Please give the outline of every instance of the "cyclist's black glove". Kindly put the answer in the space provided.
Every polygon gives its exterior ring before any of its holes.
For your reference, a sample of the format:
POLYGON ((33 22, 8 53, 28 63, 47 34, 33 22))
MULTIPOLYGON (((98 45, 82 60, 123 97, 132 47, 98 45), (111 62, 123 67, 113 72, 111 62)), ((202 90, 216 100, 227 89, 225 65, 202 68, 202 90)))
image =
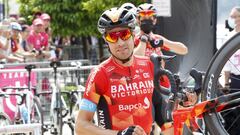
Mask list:
POLYGON ((132 135, 134 131, 135 126, 129 126, 129 127, 125 129, 118 132, 117 135, 132 135))
POLYGON ((163 40, 161 39, 152 39, 151 41, 150 39, 150 44, 153 48, 162 47, 163 45, 163 40))

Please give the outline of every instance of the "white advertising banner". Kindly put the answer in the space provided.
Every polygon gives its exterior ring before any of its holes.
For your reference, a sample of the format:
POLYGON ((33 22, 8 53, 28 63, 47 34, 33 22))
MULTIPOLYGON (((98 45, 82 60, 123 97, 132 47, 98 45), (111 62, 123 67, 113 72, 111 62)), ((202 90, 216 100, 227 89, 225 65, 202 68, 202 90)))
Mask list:
POLYGON ((170 17, 171 17, 171 0, 152 0, 152 4, 156 7, 157 12, 157 16, 170 17))

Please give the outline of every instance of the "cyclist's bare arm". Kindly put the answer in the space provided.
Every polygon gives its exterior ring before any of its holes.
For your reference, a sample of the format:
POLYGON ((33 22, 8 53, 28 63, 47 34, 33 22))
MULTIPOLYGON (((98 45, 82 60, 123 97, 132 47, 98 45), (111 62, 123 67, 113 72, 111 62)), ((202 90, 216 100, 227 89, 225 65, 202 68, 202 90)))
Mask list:
POLYGON ((166 129, 160 133, 164 134, 162 135, 174 135, 174 128, 172 126, 171 128, 166 129))
POLYGON ((83 110, 80 110, 78 114, 77 120, 76 123, 76 134, 79 135, 117 135, 117 133, 118 131, 109 130, 103 129, 99 127, 98 127, 92 123, 93 115, 94 117, 94 112, 87 111, 83 110))
POLYGON ((160 37, 163 39, 164 43, 165 46, 169 48, 169 49, 175 53, 180 55, 184 55, 188 53, 188 49, 183 43, 179 42, 171 41, 162 36, 160 37))
POLYGON ((224 79, 225 81, 224 86, 228 84, 229 84, 230 75, 230 71, 224 71, 224 79))

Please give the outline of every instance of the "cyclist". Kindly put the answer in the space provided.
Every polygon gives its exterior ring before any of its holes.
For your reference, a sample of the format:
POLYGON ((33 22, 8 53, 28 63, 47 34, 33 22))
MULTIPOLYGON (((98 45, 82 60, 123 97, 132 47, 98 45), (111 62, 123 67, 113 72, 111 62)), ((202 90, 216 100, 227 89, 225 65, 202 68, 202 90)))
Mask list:
POLYGON ((152 113, 153 76, 153 66, 148 58, 133 56, 134 43, 132 33, 135 26, 135 17, 131 12, 123 8, 113 8, 105 11, 100 17, 98 23, 98 29, 108 45, 111 57, 102 63, 95 69, 91 73, 88 79, 85 92, 84 97, 81 101, 80 111, 76 123, 76 130, 77 134, 100 134, 117 135, 136 134, 143 135, 151 133, 151 127, 153 120, 151 113, 152 113), (91 123, 94 113, 97 109, 100 127, 107 129, 98 128, 91 123))
MULTIPOLYGON (((135 25, 135 17, 130 11, 124 8, 114 8, 105 11, 100 17, 98 23, 98 30, 102 35, 108 46, 111 56, 94 69, 89 76, 83 98, 81 101, 80 109, 76 123, 76 133, 80 134, 127 135, 135 134, 140 135, 150 134, 153 121, 153 117, 152 113, 153 109, 153 103, 159 96, 157 92, 153 90, 153 65, 148 57, 133 55, 134 45, 133 32, 135 25), (99 124, 100 128, 95 126, 92 122, 93 116, 95 111, 97 111, 99 124)), ((163 133, 170 134, 174 130, 170 129, 169 130, 163 131, 163 133)))
POLYGON ((160 55, 162 54, 162 49, 164 50, 173 52, 178 54, 183 55, 187 54, 188 50, 188 49, 183 43, 171 41, 161 35, 155 34, 152 32, 157 20, 156 15, 156 9, 153 4, 145 3, 140 5, 139 5, 137 9, 137 21, 140 27, 141 31, 135 38, 135 43, 136 47, 134 51, 134 54, 140 55, 144 55, 149 56, 154 52, 160 55), (163 43, 160 41, 163 40, 163 43))

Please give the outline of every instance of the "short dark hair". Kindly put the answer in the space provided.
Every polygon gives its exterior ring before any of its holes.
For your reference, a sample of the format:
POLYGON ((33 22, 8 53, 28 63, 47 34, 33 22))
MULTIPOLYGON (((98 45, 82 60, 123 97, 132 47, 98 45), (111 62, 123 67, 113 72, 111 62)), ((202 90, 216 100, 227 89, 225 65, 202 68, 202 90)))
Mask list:
POLYGON ((21 26, 22 28, 22 32, 26 31, 29 27, 30 26, 25 24, 21 26))

